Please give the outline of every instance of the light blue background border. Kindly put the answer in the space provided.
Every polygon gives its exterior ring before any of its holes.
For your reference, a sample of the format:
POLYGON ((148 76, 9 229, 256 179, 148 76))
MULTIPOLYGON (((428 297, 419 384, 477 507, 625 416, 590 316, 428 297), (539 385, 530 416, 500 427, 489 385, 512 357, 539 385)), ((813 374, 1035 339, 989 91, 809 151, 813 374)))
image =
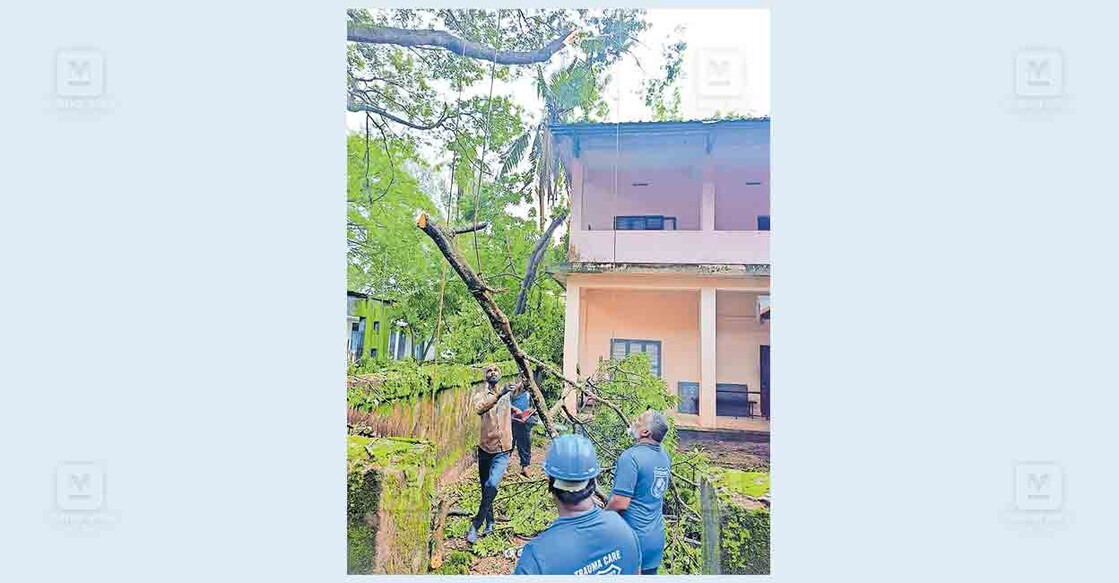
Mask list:
MULTIPOLYGON (((344 274, 344 5, 191 2, 172 6, 54 2, 9 8, 0 23, 0 152, 0 264, 3 268, 0 310, 0 440, 4 450, 0 498, 3 580, 227 580, 324 581, 344 579, 344 373, 341 360, 344 274), (60 111, 54 93, 56 52, 73 47, 94 47, 105 55, 107 96, 89 112, 60 111), (57 466, 72 460, 98 462, 106 476, 106 511, 84 531, 54 515, 57 466)), ((1113 573, 1115 409, 1115 200, 1115 7, 1098 3, 946 2, 927 4, 788 1, 773 8, 773 286, 780 314, 774 325, 773 579, 784 581, 1078 580, 1113 573), (1054 116, 1025 115, 1015 107, 1015 56, 1021 48, 1056 48, 1064 62, 1064 98, 1054 116), (1015 462, 1053 462, 1063 474, 1062 520, 1038 525, 1036 515, 1015 513, 1015 462)))

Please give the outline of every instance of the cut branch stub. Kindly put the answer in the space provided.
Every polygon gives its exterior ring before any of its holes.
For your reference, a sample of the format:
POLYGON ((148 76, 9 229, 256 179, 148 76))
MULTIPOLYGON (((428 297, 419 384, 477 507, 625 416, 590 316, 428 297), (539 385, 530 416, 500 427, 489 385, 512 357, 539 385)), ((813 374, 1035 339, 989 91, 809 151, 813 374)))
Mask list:
POLYGON ((497 335, 507 348, 532 396, 545 429, 550 437, 556 437, 558 433, 542 393, 528 364, 528 357, 519 346, 507 318, 487 292, 492 290, 479 275, 475 273, 466 260, 453 244, 453 236, 444 231, 434 220, 425 213, 421 213, 417 218, 416 224, 435 244, 465 284, 471 294, 479 304, 497 335))

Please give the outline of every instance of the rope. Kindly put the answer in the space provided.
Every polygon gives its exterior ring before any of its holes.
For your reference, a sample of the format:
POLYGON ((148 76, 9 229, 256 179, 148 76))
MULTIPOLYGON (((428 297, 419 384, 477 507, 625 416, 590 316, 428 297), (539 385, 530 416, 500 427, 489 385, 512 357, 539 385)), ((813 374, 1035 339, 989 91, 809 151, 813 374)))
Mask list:
POLYGON ((620 162, 620 137, 621 115, 620 101, 621 91, 621 82, 620 77, 621 69, 619 69, 619 76, 616 95, 616 120, 615 124, 616 130, 615 134, 616 140, 616 145, 614 171, 613 192, 612 196, 614 215, 612 227, 612 237, 613 249, 612 260, 617 262, 617 255, 616 251, 617 243, 617 229, 618 195, 619 168, 620 162))
MULTIPOLYGON (((495 42, 494 59, 491 63, 491 69, 489 95, 487 105, 487 130, 484 136, 482 154, 479 160, 477 185, 475 191, 475 204, 472 222, 477 225, 477 217, 480 204, 480 192, 484 171, 485 157, 488 152, 489 141, 492 130, 492 113, 494 80, 496 67, 496 53, 499 42, 495 42)), ((483 273, 478 245, 477 230, 473 230, 473 241, 476 258, 476 264, 480 275, 483 273)), ((498 10, 498 30, 500 34, 501 11, 498 10)))
MULTIPOLYGON (((436 327, 434 333, 432 346, 434 353, 434 366, 431 383, 432 389, 432 413, 433 419, 437 415, 436 398, 439 371, 438 367, 440 354, 439 345, 445 303, 446 271, 444 262, 440 262, 440 283, 439 306, 436 327)), ((454 195, 455 176, 458 154, 457 150, 452 150, 452 158, 448 185, 447 210, 446 216, 450 226, 456 224, 455 219, 457 215, 457 199, 454 195)), ((462 83, 459 83, 456 100, 456 106, 461 108, 462 83)), ((465 58, 465 50, 466 44, 464 42, 460 58, 465 58)))

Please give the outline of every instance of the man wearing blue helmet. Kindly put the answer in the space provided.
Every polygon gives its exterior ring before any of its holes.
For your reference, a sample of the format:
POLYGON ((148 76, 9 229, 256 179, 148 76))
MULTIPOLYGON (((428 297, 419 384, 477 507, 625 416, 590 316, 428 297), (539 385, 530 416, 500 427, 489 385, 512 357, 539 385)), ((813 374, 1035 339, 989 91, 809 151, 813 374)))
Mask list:
POLYGON ((640 544, 634 532, 618 514, 605 511, 593 503, 592 496, 600 469, 593 445, 585 436, 569 434, 557 437, 551 444, 545 460, 544 470, 548 477, 549 489, 557 502, 559 518, 524 546, 514 574, 569 575, 634 575, 640 572, 642 560, 640 544))

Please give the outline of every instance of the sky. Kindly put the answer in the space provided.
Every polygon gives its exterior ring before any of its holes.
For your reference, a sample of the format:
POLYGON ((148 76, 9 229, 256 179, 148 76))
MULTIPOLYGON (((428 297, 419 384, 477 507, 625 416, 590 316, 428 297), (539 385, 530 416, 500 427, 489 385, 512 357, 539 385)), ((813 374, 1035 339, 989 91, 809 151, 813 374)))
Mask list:
MULTIPOLYGON (((678 27, 683 27, 679 37, 687 42, 683 65, 683 75, 679 83, 681 95, 681 116, 685 119, 701 119, 731 112, 756 116, 770 116, 770 12, 765 9, 673 9, 647 9, 646 19, 650 26, 641 35, 630 53, 612 68, 613 79, 604 92, 610 108, 609 121, 649 121, 652 116, 641 95, 642 81, 649 77, 659 77, 663 62, 662 47, 678 27)), ((537 96, 530 76, 511 82, 495 81, 494 95, 509 94, 529 112, 540 112, 544 105, 537 96)), ((349 131, 363 131, 364 113, 347 113, 346 124, 349 131)), ((464 97, 488 94, 488 80, 463 90, 464 97)), ((442 160, 446 152, 428 152, 423 157, 428 160, 442 160)), ((556 68, 564 63, 565 55, 563 51, 552 58, 556 68)), ((448 101, 453 101, 457 95, 447 86, 448 101)), ((525 209, 517 209, 515 214, 521 214, 525 209)))

